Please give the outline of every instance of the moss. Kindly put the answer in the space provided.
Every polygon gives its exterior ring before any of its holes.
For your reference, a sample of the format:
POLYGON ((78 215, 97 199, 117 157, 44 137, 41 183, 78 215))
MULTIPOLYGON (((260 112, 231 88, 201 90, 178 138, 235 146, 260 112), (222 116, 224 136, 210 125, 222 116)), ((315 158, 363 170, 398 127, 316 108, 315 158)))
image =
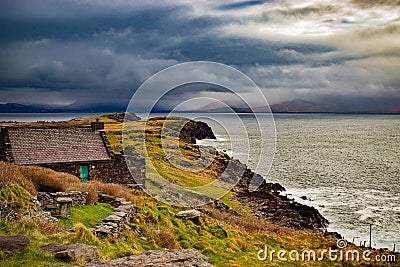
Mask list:
POLYGON ((227 247, 232 249, 234 250, 238 250, 238 247, 235 241, 233 240, 229 240, 226 244, 227 247))
POLYGON ((228 236, 227 232, 223 229, 219 228, 215 229, 212 229, 211 232, 216 238, 223 239, 228 237, 228 236))
POLYGON ((190 242, 187 240, 181 240, 180 242, 180 246, 184 249, 188 249, 192 248, 192 246, 191 242, 190 242))

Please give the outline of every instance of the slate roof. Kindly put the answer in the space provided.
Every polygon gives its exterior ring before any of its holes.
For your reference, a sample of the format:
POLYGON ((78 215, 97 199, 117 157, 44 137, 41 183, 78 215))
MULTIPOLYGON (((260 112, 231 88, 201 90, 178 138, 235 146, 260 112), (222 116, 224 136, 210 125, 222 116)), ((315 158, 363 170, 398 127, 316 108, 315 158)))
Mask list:
POLYGON ((94 131, 90 128, 85 128, 74 127, 70 128, 8 128, 8 135, 10 140, 13 157, 16 164, 21 164, 25 165, 32 164, 45 164, 56 163, 79 162, 86 162, 106 160, 110 159, 105 145, 100 133, 94 131))

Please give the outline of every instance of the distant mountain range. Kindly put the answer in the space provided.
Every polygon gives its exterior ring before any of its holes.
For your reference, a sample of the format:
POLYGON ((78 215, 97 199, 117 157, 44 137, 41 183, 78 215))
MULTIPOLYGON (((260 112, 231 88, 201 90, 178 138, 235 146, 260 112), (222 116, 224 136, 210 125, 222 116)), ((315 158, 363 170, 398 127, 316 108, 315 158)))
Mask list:
POLYGON ((271 109, 274 112, 322 112, 326 112, 327 110, 325 106, 323 105, 309 101, 308 101, 301 99, 292 99, 294 100, 284 102, 277 104, 271 105, 271 109))
POLYGON ((374 114, 400 114, 400 102, 396 99, 385 99, 363 98, 343 98, 334 97, 330 98, 324 98, 314 101, 309 101, 301 99, 295 99, 278 104, 271 105, 271 110, 276 113, 282 112, 285 113, 351 113, 374 114))
MULTIPOLYGON (((270 108, 273 113, 342 113, 379 114, 400 114, 400 102, 394 99, 392 100, 372 99, 368 98, 355 100, 350 98, 349 99, 341 98, 328 98, 315 101, 310 101, 296 98, 290 101, 286 101, 278 104, 271 105, 270 108)), ((199 109, 189 110, 185 112, 208 112, 217 113, 232 112, 232 110, 239 113, 262 112, 267 109, 264 107, 256 107, 252 109, 240 107, 233 107, 229 108, 225 106, 214 103, 203 106, 199 109)))
POLYGON ((42 105, 26 105, 15 103, 6 103, 4 104, 0 104, 0 113, 59 113, 82 112, 114 112, 125 111, 125 107, 113 105, 93 105, 89 106, 79 105, 73 105, 58 107, 54 107, 42 105))
MULTIPOLYGON (((273 113, 349 113, 372 114, 400 114, 400 101, 396 99, 350 98, 334 98, 322 98, 318 100, 310 101, 298 98, 269 106, 273 113)), ((57 113, 80 112, 116 112, 125 111, 126 108, 122 105, 79 105, 75 104, 62 107, 54 107, 35 105, 26 105, 15 103, 8 103, 4 104, 0 104, 0 113, 57 113)), ((197 109, 185 110, 180 112, 200 112, 222 113, 235 111, 239 113, 262 112, 267 109, 264 107, 256 107, 252 109, 240 107, 233 107, 229 108, 220 104, 212 103, 197 109)), ((169 112, 169 110, 155 110, 155 112, 169 112)))
POLYGON ((52 112, 52 110, 47 108, 30 105, 25 105, 14 103, 8 103, 4 104, 0 104, 0 113, 37 113, 52 112))

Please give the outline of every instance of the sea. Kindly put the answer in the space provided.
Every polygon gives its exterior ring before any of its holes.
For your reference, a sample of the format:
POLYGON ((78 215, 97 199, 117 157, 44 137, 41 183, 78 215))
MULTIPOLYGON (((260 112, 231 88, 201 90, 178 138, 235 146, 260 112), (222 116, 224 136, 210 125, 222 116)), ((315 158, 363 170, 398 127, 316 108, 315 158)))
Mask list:
MULTIPOLYGON (((216 140, 199 140, 198 144, 211 145, 248 165, 252 169, 263 175, 268 182, 278 182, 286 188, 285 195, 303 204, 314 207, 330 222, 328 230, 337 232, 350 242, 369 245, 370 225, 372 225, 372 246, 378 248, 388 248, 392 251, 396 243, 396 251, 400 251, 400 116, 396 115, 298 114, 274 114, 272 122, 270 115, 258 114, 257 118, 247 114, 183 114, 183 116, 204 121, 211 126, 217 138, 216 140), (259 157, 265 148, 267 157, 259 157), (269 132, 264 136, 263 131, 269 132), (273 130, 275 135, 270 135, 273 130)), ((58 121, 81 117, 89 117, 99 115, 92 113, 62 113, 58 114, 0 114, 0 121, 58 121)))
POLYGON ((237 151, 231 151, 230 135, 240 139, 238 143, 243 145, 243 151, 247 150, 246 143, 249 139, 250 146, 260 146, 260 134, 258 128, 262 128, 263 124, 270 124, 269 116, 258 115, 259 122, 255 123, 255 118, 246 114, 239 115, 240 121, 233 114, 212 114, 210 119, 202 119, 211 125, 218 141, 204 140, 199 142, 204 145, 212 145, 240 160, 265 177, 268 182, 278 182, 286 188, 284 194, 300 203, 314 207, 330 222, 328 230, 337 232, 350 242, 369 245, 370 224, 372 227, 372 247, 394 249, 395 243, 398 251, 400 246, 400 116, 392 115, 353 115, 331 114, 274 114, 276 133, 276 146, 274 158, 270 170, 268 165, 259 164, 257 155, 248 156, 235 146, 237 151), (243 123, 248 131, 247 136, 239 133, 238 123, 243 123), (219 121, 225 123, 223 128, 218 125, 219 121), (262 127, 255 127, 256 123, 262 127))

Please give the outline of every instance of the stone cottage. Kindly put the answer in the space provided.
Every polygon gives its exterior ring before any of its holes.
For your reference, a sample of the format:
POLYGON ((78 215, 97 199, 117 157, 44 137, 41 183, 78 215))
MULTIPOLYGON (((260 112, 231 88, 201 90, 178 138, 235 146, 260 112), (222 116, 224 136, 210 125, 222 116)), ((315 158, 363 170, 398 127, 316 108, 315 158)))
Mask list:
POLYGON ((137 179, 141 180, 145 175, 145 160, 136 151, 132 151, 128 161, 133 171, 135 177, 132 176, 127 167, 124 155, 113 153, 104 130, 104 122, 95 121, 91 123, 91 127, 4 127, 0 128, 0 160, 21 165, 34 165, 49 168, 57 171, 69 173, 78 177, 84 182, 91 180, 98 180, 104 182, 109 182, 125 184, 134 184, 137 179))

